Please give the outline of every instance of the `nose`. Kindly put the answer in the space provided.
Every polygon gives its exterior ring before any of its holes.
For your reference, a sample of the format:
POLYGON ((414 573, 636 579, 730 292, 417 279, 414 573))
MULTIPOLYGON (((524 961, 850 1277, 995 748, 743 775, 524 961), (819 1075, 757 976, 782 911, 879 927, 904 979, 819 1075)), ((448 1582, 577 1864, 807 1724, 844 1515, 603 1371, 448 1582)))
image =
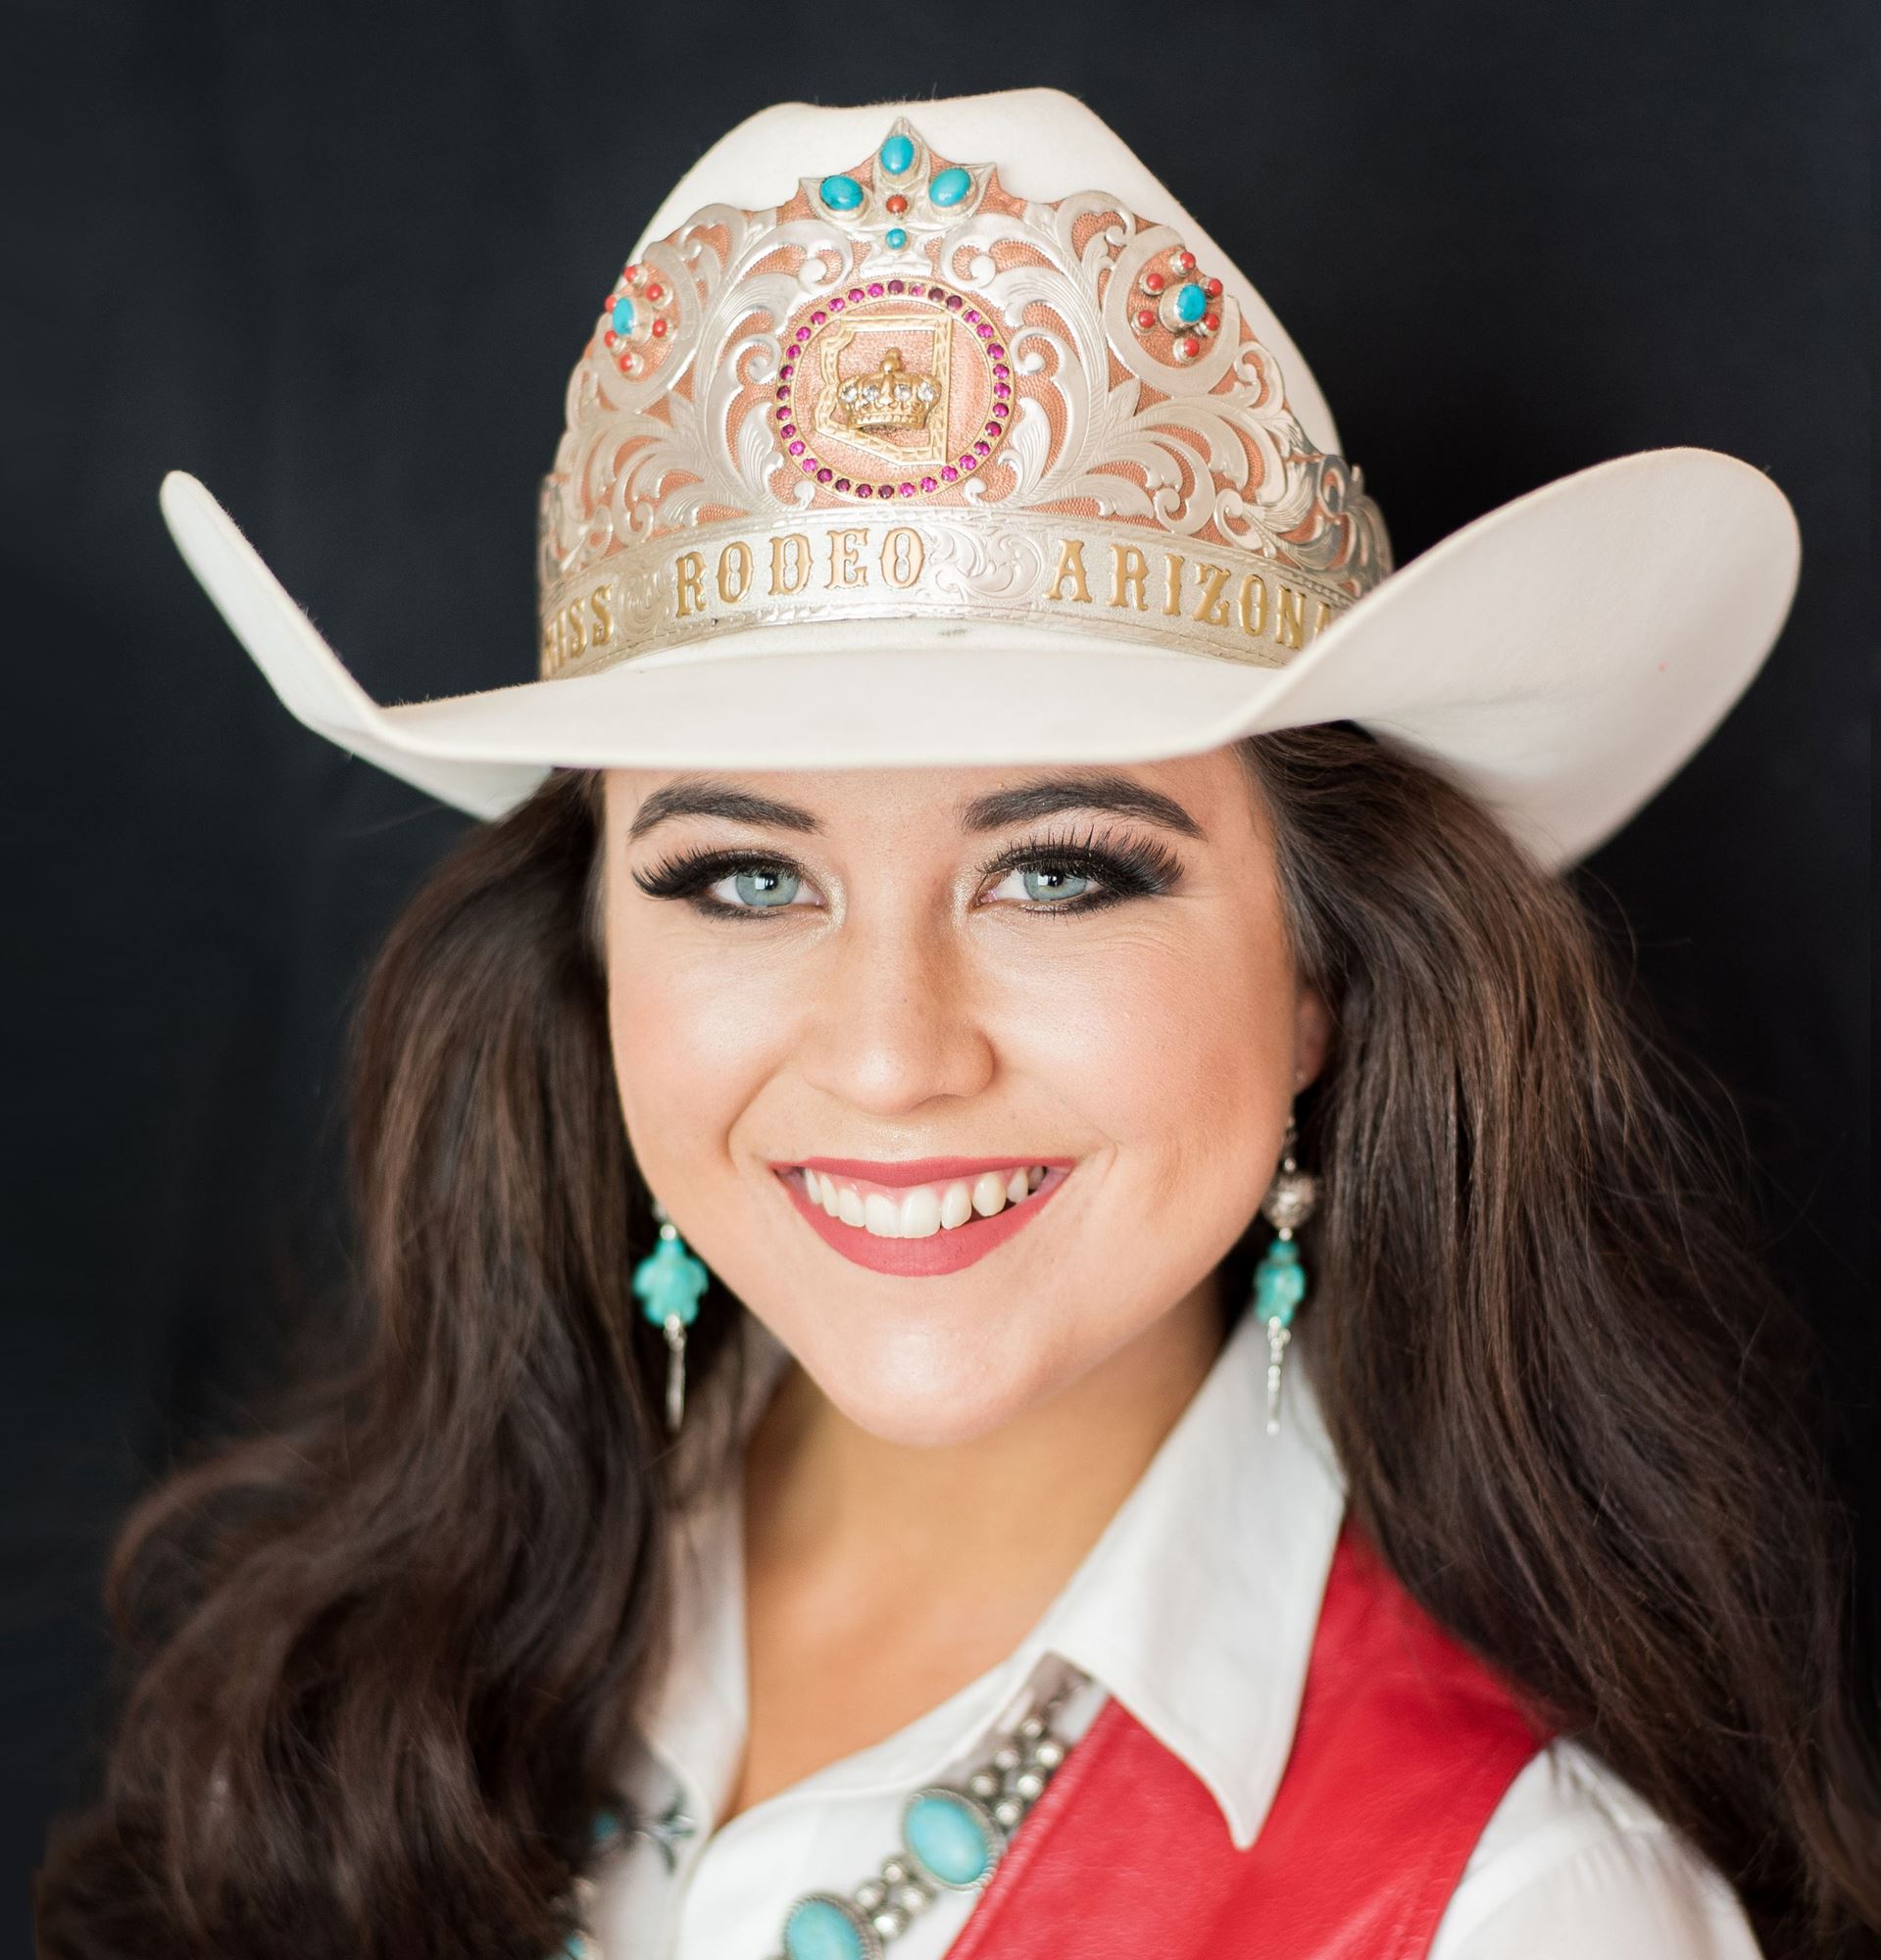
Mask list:
POLYGON ((996 1068, 995 1050, 979 1010, 979 994, 970 950, 947 920, 928 910, 897 906, 884 912, 858 906, 828 942, 825 958, 809 977, 807 1024, 799 1061, 810 1084, 855 1108, 886 1119, 913 1113, 937 1099, 970 1097, 984 1088, 996 1068))

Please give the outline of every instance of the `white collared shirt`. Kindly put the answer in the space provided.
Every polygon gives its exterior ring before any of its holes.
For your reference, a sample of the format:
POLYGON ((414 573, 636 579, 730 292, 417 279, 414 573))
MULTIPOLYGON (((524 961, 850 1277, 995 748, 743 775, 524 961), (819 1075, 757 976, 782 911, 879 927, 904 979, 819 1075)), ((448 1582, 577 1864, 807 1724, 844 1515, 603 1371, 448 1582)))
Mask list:
MULTIPOLYGON (((734 1476, 680 1520, 674 1661, 639 1721, 645 1743, 621 1781, 641 1814, 680 1818, 664 1842, 642 1835, 601 1876, 590 1924, 606 1960, 767 1960, 781 1952, 784 1914, 808 1890, 847 1893, 898 1849, 903 1802, 922 1783, 958 1781, 978 1759, 1037 1672, 1067 1660, 1093 1677, 1055 1717, 1054 1731, 1075 1741, 1114 1692, 1216 1798, 1236 1848, 1249 1846, 1262 1825, 1290 1749, 1323 1587, 1344 1514, 1344 1484, 1304 1369, 1290 1367, 1280 1435, 1264 1434, 1264 1331, 1244 1312, 1203 1384, 1112 1521, 1052 1605, 1007 1659, 885 1740, 831 1763, 718 1826, 741 1770, 747 1722, 742 1481, 734 1476)), ((1429 1960, 1754 1960, 1758 1949, 1730 1888, 1615 1776, 1578 1746, 1560 1741, 1542 1749, 1514 1781, 1477 1843, 1433 1942, 1429 1960)), ((894 1960, 939 1960, 965 1925, 976 1895, 947 1892, 888 1945, 894 1960)), ((739 1433, 748 1435, 789 1354, 753 1315, 741 1314, 750 1369, 739 1433)))

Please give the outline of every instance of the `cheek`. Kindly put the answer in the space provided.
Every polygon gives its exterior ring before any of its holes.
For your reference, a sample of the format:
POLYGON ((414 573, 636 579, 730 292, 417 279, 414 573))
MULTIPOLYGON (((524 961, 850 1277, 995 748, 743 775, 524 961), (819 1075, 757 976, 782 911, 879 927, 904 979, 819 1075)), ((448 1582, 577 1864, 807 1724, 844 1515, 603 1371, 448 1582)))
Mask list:
POLYGON ((723 1164, 726 1133, 757 1086, 773 1070, 789 1037, 788 998, 775 962, 737 956, 737 949, 712 945, 709 935, 667 930, 652 921, 618 936, 611 953, 609 994, 610 1027, 616 1071, 628 1136, 651 1183, 695 1177, 709 1162, 723 1164))
POLYGON ((1260 1196, 1262 1151, 1291 1093, 1297 988, 1279 932, 1250 930, 1245 921, 1192 917, 1109 938, 1089 956, 1054 962, 1050 985, 1006 989, 997 1039, 1012 1061, 1080 1115, 1090 1132, 1114 1143, 1114 1177, 1128 1182, 1113 1198, 1163 1206, 1238 1204, 1248 1189, 1260 1196))

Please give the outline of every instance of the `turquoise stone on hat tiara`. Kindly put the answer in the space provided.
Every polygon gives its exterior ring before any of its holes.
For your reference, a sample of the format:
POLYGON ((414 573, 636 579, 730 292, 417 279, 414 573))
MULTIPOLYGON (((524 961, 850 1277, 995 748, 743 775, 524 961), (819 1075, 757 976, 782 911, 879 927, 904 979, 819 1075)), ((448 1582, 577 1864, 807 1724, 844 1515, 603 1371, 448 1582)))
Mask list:
POLYGON ((990 168, 931 163, 926 147, 905 119, 899 119, 874 155, 872 171, 866 166, 823 176, 816 185, 816 202, 828 212, 839 214, 866 227, 884 226, 890 250, 902 250, 909 242, 911 226, 931 229, 944 221, 952 221, 971 211, 991 174, 990 168))
POLYGON ((938 173, 930 182, 928 193, 931 203, 942 208, 950 208, 960 203, 971 189, 971 177, 965 169, 955 167, 938 173))

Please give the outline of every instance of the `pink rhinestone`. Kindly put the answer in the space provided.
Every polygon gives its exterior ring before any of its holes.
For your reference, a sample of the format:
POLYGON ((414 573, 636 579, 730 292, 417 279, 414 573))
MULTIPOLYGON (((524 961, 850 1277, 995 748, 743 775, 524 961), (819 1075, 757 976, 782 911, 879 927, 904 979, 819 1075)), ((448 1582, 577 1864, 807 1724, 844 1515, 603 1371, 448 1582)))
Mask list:
POLYGON ((945 304, 950 311, 957 312, 961 311, 964 302, 960 295, 952 294, 947 296, 945 304))
POLYGON ((1003 360, 1005 351, 1002 345, 991 345, 987 350, 990 356, 996 361, 1003 360))
POLYGON ((959 472, 954 466, 946 466, 941 469, 940 474, 943 481, 952 482, 958 480, 959 472))
POLYGON ((902 295, 905 291, 905 283, 899 279, 891 279, 887 284, 887 290, 890 295, 902 295))
POLYGON ((817 468, 817 481, 826 484, 831 482, 834 473, 827 466, 817 468))
POLYGON ((788 381, 794 371, 795 363, 786 361, 779 368, 779 376, 781 381, 788 381))
POLYGON ((994 418, 1003 418, 1010 414, 1010 404, 1003 401, 996 401, 991 408, 991 414, 994 418))
POLYGON ((779 385, 774 389, 775 397, 780 403, 788 400, 790 391, 786 385, 779 385))
POLYGON ((871 497, 873 493, 872 485, 866 482, 859 482, 856 487, 856 495, 862 498, 871 497))
POLYGON ((929 286, 927 297, 932 300, 938 301, 943 300, 946 296, 944 288, 937 285, 929 286))
POLYGON ((793 338, 799 343, 807 341, 811 336, 811 329, 808 325, 797 329, 793 338))
POLYGON ((860 286, 849 290, 847 297, 850 302, 860 302, 865 296, 863 290, 860 286))
POLYGON ((916 491, 916 484, 912 481, 905 481, 899 487, 899 493, 905 497, 914 495, 916 491))
POLYGON ((805 451, 806 445, 802 439, 790 441, 787 447, 788 453, 794 456, 800 455, 805 451))
MULTIPOLYGON (((993 371, 995 376, 1000 379, 1007 379, 1010 375, 1010 368, 1001 362, 994 366, 993 371)), ((999 350, 995 348, 992 352, 997 356, 999 350)))
POLYGON ((971 454, 961 457, 961 467, 970 470, 976 468, 979 458, 971 454))
POLYGON ((895 493, 893 484, 882 484, 877 487, 877 495, 882 498, 892 497, 895 493))
POLYGON ((989 322, 981 321, 976 329, 978 336, 984 340, 992 340, 994 329, 989 322))
POLYGON ((785 420, 780 427, 780 434, 787 438, 795 436, 797 431, 794 422, 785 420))
POLYGON ((984 439, 975 442, 972 449, 977 456, 983 458, 990 453, 991 443, 984 439))
POLYGON ((850 479, 845 476, 838 476, 831 487, 838 492, 848 492, 851 487, 850 479))
POLYGON ((829 312, 834 313, 844 310, 846 302, 842 296, 836 296, 829 301, 829 312))
POLYGON ((1010 398, 1012 392, 1010 384, 1006 382, 996 382, 993 391, 994 395, 997 399, 1004 400, 1010 398))
POLYGON ((924 492, 932 492, 938 488, 938 479, 930 475, 920 479, 919 488, 924 492))
POLYGON ((824 310, 819 309, 812 313, 811 321, 812 325, 820 325, 826 322, 828 316, 824 310))
POLYGON ((812 456, 806 456, 802 462, 801 467, 806 474, 814 474, 818 466, 816 459, 812 456))
POLYGON ((978 321, 980 317, 977 311, 972 309, 967 309, 962 317, 969 323, 978 321))
POLYGON ((996 420, 989 420, 984 426, 987 435, 996 438, 1002 433, 1001 424, 996 420))
POLYGON ((884 288, 881 282, 877 281, 869 283, 866 290, 869 298, 880 298, 883 294, 884 288))

